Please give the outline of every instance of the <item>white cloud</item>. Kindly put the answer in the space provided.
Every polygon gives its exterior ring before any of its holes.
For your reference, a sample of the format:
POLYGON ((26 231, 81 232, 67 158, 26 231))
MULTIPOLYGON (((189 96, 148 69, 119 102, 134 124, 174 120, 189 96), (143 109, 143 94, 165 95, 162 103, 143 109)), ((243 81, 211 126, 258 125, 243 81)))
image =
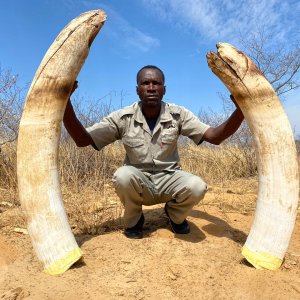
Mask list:
MULTIPOLYGON (((159 39, 153 37, 137 28, 133 26, 115 10, 111 6, 102 4, 101 2, 89 1, 88 0, 83 2, 87 9, 98 9, 100 8, 106 11, 108 18, 106 26, 106 31, 109 31, 109 36, 116 41, 129 52, 146 52, 160 45, 159 39)), ((73 0, 66 0, 71 1, 73 0)))
POLYGON ((146 52, 150 50, 151 48, 156 47, 160 45, 159 40, 149 35, 134 27, 126 20, 122 17, 115 11, 107 7, 106 10, 113 25, 110 27, 111 33, 117 40, 121 40, 124 46, 134 51, 139 51, 146 52))
POLYGON ((210 41, 219 40, 236 41, 240 33, 246 35, 264 26, 267 28, 268 32, 273 34, 274 39, 276 35, 283 37, 287 36, 290 31, 297 30, 297 18, 295 18, 299 12, 299 6, 296 1, 266 0, 242 0, 238 1, 228 0, 167 0, 163 1, 159 0, 143 0, 143 4, 151 11, 157 15, 162 19, 167 21, 183 30, 197 35, 210 41))

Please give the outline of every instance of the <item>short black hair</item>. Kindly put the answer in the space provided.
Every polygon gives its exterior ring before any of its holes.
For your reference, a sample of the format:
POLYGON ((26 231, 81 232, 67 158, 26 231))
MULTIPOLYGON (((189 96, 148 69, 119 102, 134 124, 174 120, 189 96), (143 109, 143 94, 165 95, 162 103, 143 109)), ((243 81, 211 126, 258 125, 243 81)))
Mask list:
POLYGON ((162 75, 163 83, 165 83, 165 78, 164 74, 162 70, 156 66, 152 65, 147 65, 143 67, 138 71, 136 78, 137 84, 138 82, 138 80, 141 72, 145 69, 154 69, 158 70, 161 74, 162 75))

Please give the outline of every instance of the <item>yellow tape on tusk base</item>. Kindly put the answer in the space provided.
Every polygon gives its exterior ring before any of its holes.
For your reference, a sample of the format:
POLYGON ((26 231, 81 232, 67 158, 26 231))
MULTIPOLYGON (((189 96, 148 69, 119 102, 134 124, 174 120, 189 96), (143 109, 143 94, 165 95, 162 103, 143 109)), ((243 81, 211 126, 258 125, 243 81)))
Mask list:
POLYGON ((283 260, 273 255, 269 254, 265 252, 258 251, 254 252, 244 246, 242 249, 242 254, 249 263, 253 265, 256 269, 264 270, 265 269, 271 270, 275 270, 279 269, 283 261, 283 260))
POLYGON ((61 258, 44 270, 45 273, 51 275, 58 275, 63 273, 68 270, 71 266, 83 256, 81 249, 79 247, 69 252, 61 258))

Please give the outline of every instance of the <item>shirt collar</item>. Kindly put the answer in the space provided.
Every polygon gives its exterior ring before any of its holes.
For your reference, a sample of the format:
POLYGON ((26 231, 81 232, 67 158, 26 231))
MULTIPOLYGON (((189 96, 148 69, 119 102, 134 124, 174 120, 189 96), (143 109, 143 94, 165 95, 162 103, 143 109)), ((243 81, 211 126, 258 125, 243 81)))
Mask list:
MULTIPOLYGON (((159 122, 167 122, 172 120, 172 118, 169 107, 163 100, 161 103, 161 109, 160 114, 158 117, 159 122)), ((133 116, 136 121, 142 124, 144 123, 145 118, 142 112, 142 110, 141 105, 142 105, 141 101, 139 101, 136 106, 136 108, 133 116)))

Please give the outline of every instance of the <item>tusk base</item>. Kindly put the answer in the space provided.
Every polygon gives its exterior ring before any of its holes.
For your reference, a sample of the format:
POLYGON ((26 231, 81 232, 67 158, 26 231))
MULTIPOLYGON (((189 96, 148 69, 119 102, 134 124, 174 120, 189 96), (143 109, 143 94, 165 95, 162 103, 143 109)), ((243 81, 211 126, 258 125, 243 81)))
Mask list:
POLYGON ((248 262, 252 265, 257 269, 262 270, 266 269, 271 270, 275 270, 279 269, 283 261, 283 260, 271 254, 264 252, 260 251, 256 251, 254 252, 245 246, 242 249, 242 254, 248 262))
POLYGON ((52 264, 48 267, 44 269, 44 273, 48 274, 49 275, 59 275, 65 272, 66 271, 76 262, 83 256, 81 249, 79 247, 69 252, 61 258, 52 264))

